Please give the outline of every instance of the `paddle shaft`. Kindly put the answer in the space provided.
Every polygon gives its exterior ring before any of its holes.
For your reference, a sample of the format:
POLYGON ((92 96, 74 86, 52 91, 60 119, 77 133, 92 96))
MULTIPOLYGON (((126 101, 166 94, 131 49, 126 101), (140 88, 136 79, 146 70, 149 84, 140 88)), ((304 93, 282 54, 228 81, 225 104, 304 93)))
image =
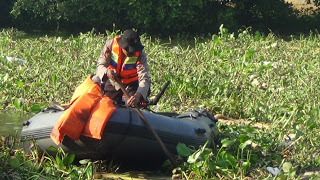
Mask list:
MULTIPOLYGON (((139 108, 135 107, 134 108, 138 114, 144 122, 147 127, 149 130, 153 135, 160 145, 162 149, 167 156, 171 162, 175 167, 178 167, 176 161, 175 161, 170 153, 163 142, 162 141, 158 135, 148 122, 145 117, 141 112, 139 108)), ((118 78, 115 78, 115 80, 119 85, 121 89, 127 98, 129 98, 131 97, 127 91, 124 87, 122 83, 120 82, 118 78)))

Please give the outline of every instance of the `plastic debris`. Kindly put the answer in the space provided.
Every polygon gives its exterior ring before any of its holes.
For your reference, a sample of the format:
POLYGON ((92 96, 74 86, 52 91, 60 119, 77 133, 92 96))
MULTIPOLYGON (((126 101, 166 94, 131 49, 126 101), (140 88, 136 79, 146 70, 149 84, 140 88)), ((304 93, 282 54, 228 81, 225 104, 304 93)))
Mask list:
POLYGON ((180 49, 176 46, 173 46, 172 49, 174 51, 178 51, 180 49))
POLYGON ((18 97, 18 102, 19 100, 20 104, 24 104, 25 103, 25 99, 21 97, 19 99, 18 97))
POLYGON ((281 171, 277 168, 269 167, 267 167, 268 172, 269 172, 273 175, 275 176, 279 174, 280 174, 281 171))
POLYGON ((16 61, 22 64, 26 63, 26 60, 14 57, 10 57, 6 56, 6 60, 9 62, 13 62, 16 61))

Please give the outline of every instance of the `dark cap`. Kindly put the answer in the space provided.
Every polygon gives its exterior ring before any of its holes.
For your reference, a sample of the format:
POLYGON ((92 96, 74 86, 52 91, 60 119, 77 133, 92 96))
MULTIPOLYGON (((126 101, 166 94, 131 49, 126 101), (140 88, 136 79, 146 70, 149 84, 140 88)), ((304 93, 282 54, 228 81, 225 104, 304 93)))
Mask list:
POLYGON ((119 39, 119 42, 118 42, 121 48, 124 49, 129 52, 135 52, 140 51, 145 47, 141 44, 140 39, 140 38, 137 32, 136 32, 131 29, 127 29, 129 30, 125 30, 123 34, 119 39))

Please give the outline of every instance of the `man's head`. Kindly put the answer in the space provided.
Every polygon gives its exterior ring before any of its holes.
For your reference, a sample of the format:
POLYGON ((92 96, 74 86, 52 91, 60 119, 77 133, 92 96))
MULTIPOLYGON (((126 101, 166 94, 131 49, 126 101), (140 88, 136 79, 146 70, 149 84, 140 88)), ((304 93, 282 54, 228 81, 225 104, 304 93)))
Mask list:
POLYGON ((123 35, 120 37, 119 42, 120 47, 126 51, 127 51, 128 54, 133 54, 138 51, 140 51, 145 47, 141 44, 140 39, 140 38, 137 32, 136 32, 131 29, 127 29, 129 30, 124 31, 123 35))

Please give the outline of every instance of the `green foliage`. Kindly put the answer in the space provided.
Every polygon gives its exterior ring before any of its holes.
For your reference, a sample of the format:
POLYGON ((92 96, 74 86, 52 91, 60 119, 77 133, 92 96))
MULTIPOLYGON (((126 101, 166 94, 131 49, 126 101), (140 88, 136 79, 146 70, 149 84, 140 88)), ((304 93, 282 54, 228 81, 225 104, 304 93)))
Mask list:
POLYGON ((216 19, 216 13, 220 6, 217 2, 211 1, 201 1, 183 0, 151 1, 146 1, 137 0, 129 2, 130 9, 141 9, 138 11, 128 11, 128 16, 131 23, 136 27, 144 32, 167 36, 171 34, 184 33, 192 33, 190 34, 198 33, 211 32, 215 30, 217 26, 216 19), (156 15, 149 16, 154 13, 156 15))
MULTIPOLYGON (((243 27, 253 27, 253 29, 268 32, 270 31, 282 33, 307 32, 311 29, 319 28, 319 20, 316 9, 312 15, 306 15, 302 17, 298 17, 293 5, 284 0, 255 0, 219 1, 203 0, 199 1, 189 0, 168 0, 164 1, 154 0, 124 0, 120 1, 112 0, 94 0, 90 1, 84 0, 43 0, 39 1, 27 0, 16 0, 12 9, 13 2, 6 2, 3 7, 8 7, 3 12, 7 13, 12 8, 11 15, 14 19, 15 27, 25 30, 65 30, 73 32, 80 32, 87 31, 94 28, 101 32, 108 30, 113 30, 115 23, 119 29, 135 28, 142 32, 158 36, 188 35, 214 33, 216 33, 219 24, 225 24, 225 27, 233 32, 243 27)), ((319 7, 319 2, 314 0, 315 5, 319 7)))
POLYGON ((227 28, 233 31, 237 31, 241 27, 252 27, 257 30, 268 32, 271 30, 275 32, 293 33, 298 31, 300 32, 302 31, 297 30, 297 26, 298 18, 295 13, 293 6, 284 0, 271 0, 267 1, 263 0, 254 0, 256 1, 248 0, 230 1, 227 6, 223 10, 219 11, 218 18, 220 24, 225 24, 227 28))
POLYGON ((10 12, 12 8, 13 4, 13 1, 11 0, 3 0, 1 1, 0 2, 0 27, 4 28, 8 28, 12 26, 12 20, 10 16, 10 12))
POLYGON ((307 3, 309 3, 313 2, 315 6, 318 6, 319 8, 320 4, 320 1, 318 0, 306 0, 307 3))
POLYGON ((268 1, 260 0, 215 1, 207 0, 196 1, 190 0, 179 1, 175 0, 164 1, 128 0, 123 0, 119 1, 113 0, 94 0, 90 1, 84 0, 42 0, 38 1, 28 0, 4 0, 0 2, 0 27, 9 27, 13 26, 26 31, 50 31, 57 30, 75 33, 88 31, 94 28, 101 32, 107 30, 112 31, 115 25, 122 30, 133 27, 144 33, 155 36, 194 35, 211 33, 216 33, 219 25, 224 24, 230 31, 235 32, 240 28, 245 27, 251 27, 255 30, 259 30, 267 33, 271 31, 285 34, 299 32, 307 33, 311 30, 315 29, 319 29, 319 17, 318 13, 320 4, 318 0, 305 0, 313 3, 314 7, 309 14, 305 14, 301 17, 296 15, 301 13, 296 10, 293 5, 284 0, 272 0, 268 1))
MULTIPOLYGON (((266 34, 259 31, 253 31, 249 28, 240 30, 238 35, 229 32, 225 26, 221 25, 218 33, 206 38, 195 38, 186 45, 177 45, 172 42, 164 43, 143 35, 142 39, 148 59, 152 81, 152 94, 157 93, 162 85, 170 79, 171 84, 154 110, 181 113, 189 110, 203 108, 215 113, 223 114, 229 117, 246 119, 253 123, 257 122, 269 124, 270 130, 261 130, 246 126, 219 126, 220 138, 214 146, 204 146, 199 149, 193 149, 180 145, 178 151, 181 156, 181 170, 185 173, 185 177, 214 177, 218 175, 231 179, 235 177, 272 177, 266 170, 266 166, 275 167, 287 171, 280 176, 286 178, 296 177, 304 171, 311 170, 319 167, 320 161, 318 147, 320 146, 318 134, 320 125, 317 120, 320 115, 319 96, 320 86, 319 71, 320 65, 318 61, 320 38, 319 33, 312 33, 308 35, 292 36, 287 40, 283 40, 272 33, 266 34), (211 168, 212 172, 206 168, 211 168)), ((6 110, 19 108, 29 110, 47 106, 53 101, 61 103, 68 102, 75 88, 89 75, 95 73, 96 61, 106 40, 121 32, 109 32, 104 36, 90 32, 69 37, 47 36, 28 38, 24 33, 11 29, 0 31, 0 109, 6 110), (23 64, 18 59, 9 62, 6 57, 15 57, 25 60, 23 64)), ((63 155, 51 162, 59 162, 57 167, 63 167, 63 155)), ((17 161, 12 159, 11 166, 16 168, 17 161)))
POLYGON ((45 24, 52 28, 54 24, 58 30, 62 26, 65 28, 81 27, 85 29, 94 27, 101 30, 108 29, 112 29, 114 24, 123 29, 134 27, 145 32, 149 32, 167 35, 170 33, 176 34, 182 32, 198 33, 211 31, 216 27, 215 12, 219 7, 218 1, 194 1, 190 0, 184 1, 178 1, 174 0, 170 1, 146 1, 142 0, 128 1, 114 1, 95 0, 91 1, 83 0, 44 0, 40 1, 24 0, 17 0, 14 5, 13 9, 11 13, 15 18, 21 28, 35 28, 34 21, 37 21, 38 28, 45 24), (32 21, 25 22, 27 18, 32 21), (206 23, 205 27, 202 23, 206 23), (155 16, 150 14, 157 14, 155 16))
POLYGON ((75 157, 74 154, 67 154, 60 148, 57 149, 53 147, 50 147, 50 150, 55 151, 57 155, 53 156, 46 154, 42 154, 37 150, 36 146, 32 146, 35 148, 31 149, 29 154, 26 154, 20 146, 20 141, 14 136, 0 136, 0 161, 2 165, 0 168, 0 176, 5 179, 93 179, 93 173, 95 170, 94 164, 90 161, 86 161, 79 166, 74 165, 73 162, 75 157))
POLYGON ((182 2, 170 1, 110 1, 96 0, 92 1, 80 0, 55 1, 51 0, 34 1, 30 0, 17 0, 15 3, 11 13, 15 20, 17 27, 30 30, 37 29, 48 30, 56 28, 57 30, 61 25, 64 29, 80 27, 84 30, 94 27, 101 30, 108 29, 112 29, 114 24, 123 29, 130 27, 135 27, 144 31, 157 33, 162 32, 170 32, 175 33, 180 32, 184 29, 193 30, 206 30, 202 27, 210 27, 209 30, 212 30, 213 26, 209 25, 217 23, 210 20, 208 26, 202 26, 201 22, 199 18, 205 18, 209 17, 213 19, 212 11, 218 8, 216 3, 204 1, 197 2, 191 1, 180 1, 182 2), (150 16, 150 14, 158 14, 158 16, 150 16), (185 23, 179 23, 183 21, 185 23))
MULTIPOLYGON (((246 126, 231 127, 221 126, 219 128, 221 132, 219 136, 220 143, 216 146, 210 147, 206 144, 198 149, 194 150, 182 144, 178 144, 177 148, 180 158, 180 165, 177 169, 182 172, 186 179, 200 179, 198 178, 212 179, 220 177, 232 178, 239 177, 243 178, 249 175, 252 177, 259 176, 249 171, 254 167, 261 167, 270 165, 277 166, 281 165, 281 159, 277 159, 274 157, 281 157, 281 154, 273 152, 273 149, 277 148, 277 143, 273 142, 271 138, 266 138, 276 136, 263 131, 246 126)), ((289 165, 285 164, 283 166, 284 171, 290 169, 289 165)))
POLYGON ((98 38, 92 38, 93 32, 85 34, 81 34, 77 37, 72 36, 67 39, 60 37, 51 37, 45 36, 40 38, 20 39, 25 34, 11 30, 9 31, 2 31, 0 34, 0 86, 1 91, 0 98, 3 102, 0 106, 4 107, 19 109, 26 111, 36 112, 42 109, 52 101, 63 102, 67 102, 72 93, 78 84, 87 76, 94 73, 97 58, 104 43, 104 37, 94 36, 98 38))

